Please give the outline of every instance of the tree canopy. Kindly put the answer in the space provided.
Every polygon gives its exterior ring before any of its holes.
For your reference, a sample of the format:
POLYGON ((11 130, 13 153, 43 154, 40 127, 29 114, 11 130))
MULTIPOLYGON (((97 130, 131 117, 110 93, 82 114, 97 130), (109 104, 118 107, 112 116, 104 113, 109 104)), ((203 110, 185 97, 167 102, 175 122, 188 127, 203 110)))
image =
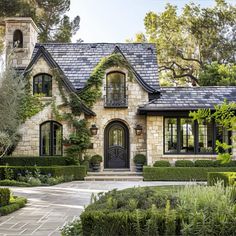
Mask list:
MULTIPOLYGON (((209 71, 209 65, 215 65, 215 63, 221 65, 228 64, 233 65, 236 60, 236 7, 223 0, 215 0, 215 5, 212 7, 201 8, 200 5, 192 3, 185 5, 180 14, 178 14, 178 8, 168 3, 163 13, 148 12, 145 17, 144 22, 146 32, 137 34, 134 41, 141 42, 149 42, 156 43, 159 67, 162 77, 177 84, 189 82, 204 84, 205 82, 199 82, 199 75, 205 71, 209 71)), ((234 84, 236 79, 234 74, 234 84)))
POLYGON ((31 17, 36 23, 40 31, 39 36, 39 41, 43 43, 56 41, 57 42, 71 42, 71 36, 79 30, 80 18, 81 17, 77 16, 71 21, 66 14, 70 8, 70 0, 10 0, 0 0, 0 14, 2 18, 6 17, 23 16, 31 17))

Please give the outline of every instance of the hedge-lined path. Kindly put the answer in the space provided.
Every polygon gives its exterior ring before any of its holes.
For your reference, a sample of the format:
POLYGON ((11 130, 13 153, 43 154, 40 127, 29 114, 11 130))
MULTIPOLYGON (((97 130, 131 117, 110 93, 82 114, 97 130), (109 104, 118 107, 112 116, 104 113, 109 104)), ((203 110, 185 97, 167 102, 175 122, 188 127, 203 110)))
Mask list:
POLYGON ((21 235, 26 236, 30 235, 39 236, 45 236, 49 235, 51 236, 60 235, 60 229, 66 221, 71 221, 75 216, 79 216, 85 206, 89 204, 92 193, 97 193, 114 189, 123 189, 135 186, 153 186, 176 185, 183 185, 188 182, 113 182, 93 182, 75 181, 73 182, 65 183, 49 187, 33 187, 29 188, 15 187, 10 187, 14 195, 27 197, 28 201, 27 206, 9 215, 0 217, 0 236, 21 235))

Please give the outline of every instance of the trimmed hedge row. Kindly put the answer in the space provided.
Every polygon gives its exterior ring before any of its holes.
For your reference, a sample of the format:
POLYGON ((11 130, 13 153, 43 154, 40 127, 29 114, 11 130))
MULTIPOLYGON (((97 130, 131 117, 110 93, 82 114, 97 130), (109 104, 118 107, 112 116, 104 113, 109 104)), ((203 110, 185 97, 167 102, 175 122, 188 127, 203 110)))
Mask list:
POLYGON ((236 171, 236 167, 154 167, 144 166, 143 171, 143 176, 145 181, 190 181, 188 180, 206 181, 207 179, 207 173, 210 172, 228 172, 226 171, 232 172, 236 171))
MULTIPOLYGON (((78 166, 74 165, 72 166, 36 166, 38 167, 32 166, 9 166, 8 168, 13 170, 14 176, 15 180, 16 179, 18 174, 24 175, 26 171, 31 172, 38 170, 39 170, 41 174, 45 174, 46 175, 51 174, 52 177, 70 177, 72 174, 74 180, 83 180, 86 175, 87 171, 85 166, 78 166)), ((4 166, 0 166, 0 179, 4 179, 4 171, 6 167, 4 166)))
MULTIPOLYGON (((215 160, 197 160, 194 162, 190 160, 176 160, 174 164, 175 167, 211 167, 236 167, 236 160, 231 161, 227 163, 221 164, 221 161, 215 160)), ((152 165, 155 167, 171 167, 171 165, 169 161, 165 160, 160 160, 162 161, 157 161, 152 165)))
POLYGON ((137 235, 180 235, 181 225, 182 219, 180 219, 178 215, 176 215, 174 210, 167 211, 159 209, 148 209, 148 210, 125 211, 118 211, 114 212, 110 211, 94 211, 84 211, 80 217, 82 225, 82 231, 84 236, 95 235, 124 235, 128 236, 137 235))
POLYGON ((8 205, 10 200, 10 190, 7 188, 0 188, 0 207, 2 207, 8 205))
POLYGON ((235 185, 236 181, 236 172, 209 172, 208 175, 208 179, 207 179, 209 187, 210 186, 212 186, 216 184, 218 180, 219 181, 223 181, 225 187, 226 186, 231 186, 235 185))
POLYGON ((42 166, 53 166, 58 165, 62 166, 74 164, 72 162, 71 164, 71 159, 67 157, 58 156, 60 157, 51 156, 53 157, 4 157, 0 159, 0 165, 5 165, 7 164, 11 166, 35 166, 33 165, 42 166))
POLYGON ((0 208, 0 216, 6 215, 11 213, 23 207, 24 207, 27 202, 27 199, 23 197, 15 197, 15 199, 8 205, 1 207, 0 208))

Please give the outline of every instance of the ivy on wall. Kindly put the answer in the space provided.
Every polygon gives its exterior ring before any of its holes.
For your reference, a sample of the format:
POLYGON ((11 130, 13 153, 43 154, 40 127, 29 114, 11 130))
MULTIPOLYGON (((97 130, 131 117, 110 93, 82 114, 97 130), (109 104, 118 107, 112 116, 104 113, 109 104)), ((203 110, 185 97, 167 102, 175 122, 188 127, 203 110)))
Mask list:
POLYGON ((95 103, 101 96, 102 92, 101 93, 102 82, 104 78, 106 70, 109 68, 116 66, 117 67, 122 67, 127 69, 128 71, 129 78, 133 79, 133 74, 128 63, 121 54, 111 54, 110 56, 102 58, 100 62, 98 64, 94 69, 90 77, 87 81, 85 88, 79 93, 79 96, 84 103, 85 104, 89 107, 91 108, 95 103))

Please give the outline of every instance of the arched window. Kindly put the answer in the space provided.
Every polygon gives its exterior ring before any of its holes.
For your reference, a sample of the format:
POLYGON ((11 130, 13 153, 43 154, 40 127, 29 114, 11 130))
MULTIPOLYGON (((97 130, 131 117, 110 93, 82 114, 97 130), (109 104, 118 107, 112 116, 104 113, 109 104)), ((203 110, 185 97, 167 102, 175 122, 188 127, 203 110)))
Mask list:
POLYGON ((110 107, 125 107, 127 106, 126 87, 125 74, 121 72, 111 72, 107 74, 106 81, 106 95, 105 106, 110 107))
POLYGON ((17 29, 17 30, 14 31, 13 38, 13 47, 16 48, 23 48, 23 36, 22 31, 17 29))
POLYGON ((50 75, 46 74, 39 74, 34 77, 33 84, 33 93, 36 94, 44 94, 45 97, 51 97, 52 95, 52 77, 50 75))
POLYGON ((57 122, 53 121, 46 121, 40 125, 40 156, 61 156, 62 154, 62 125, 57 122))

